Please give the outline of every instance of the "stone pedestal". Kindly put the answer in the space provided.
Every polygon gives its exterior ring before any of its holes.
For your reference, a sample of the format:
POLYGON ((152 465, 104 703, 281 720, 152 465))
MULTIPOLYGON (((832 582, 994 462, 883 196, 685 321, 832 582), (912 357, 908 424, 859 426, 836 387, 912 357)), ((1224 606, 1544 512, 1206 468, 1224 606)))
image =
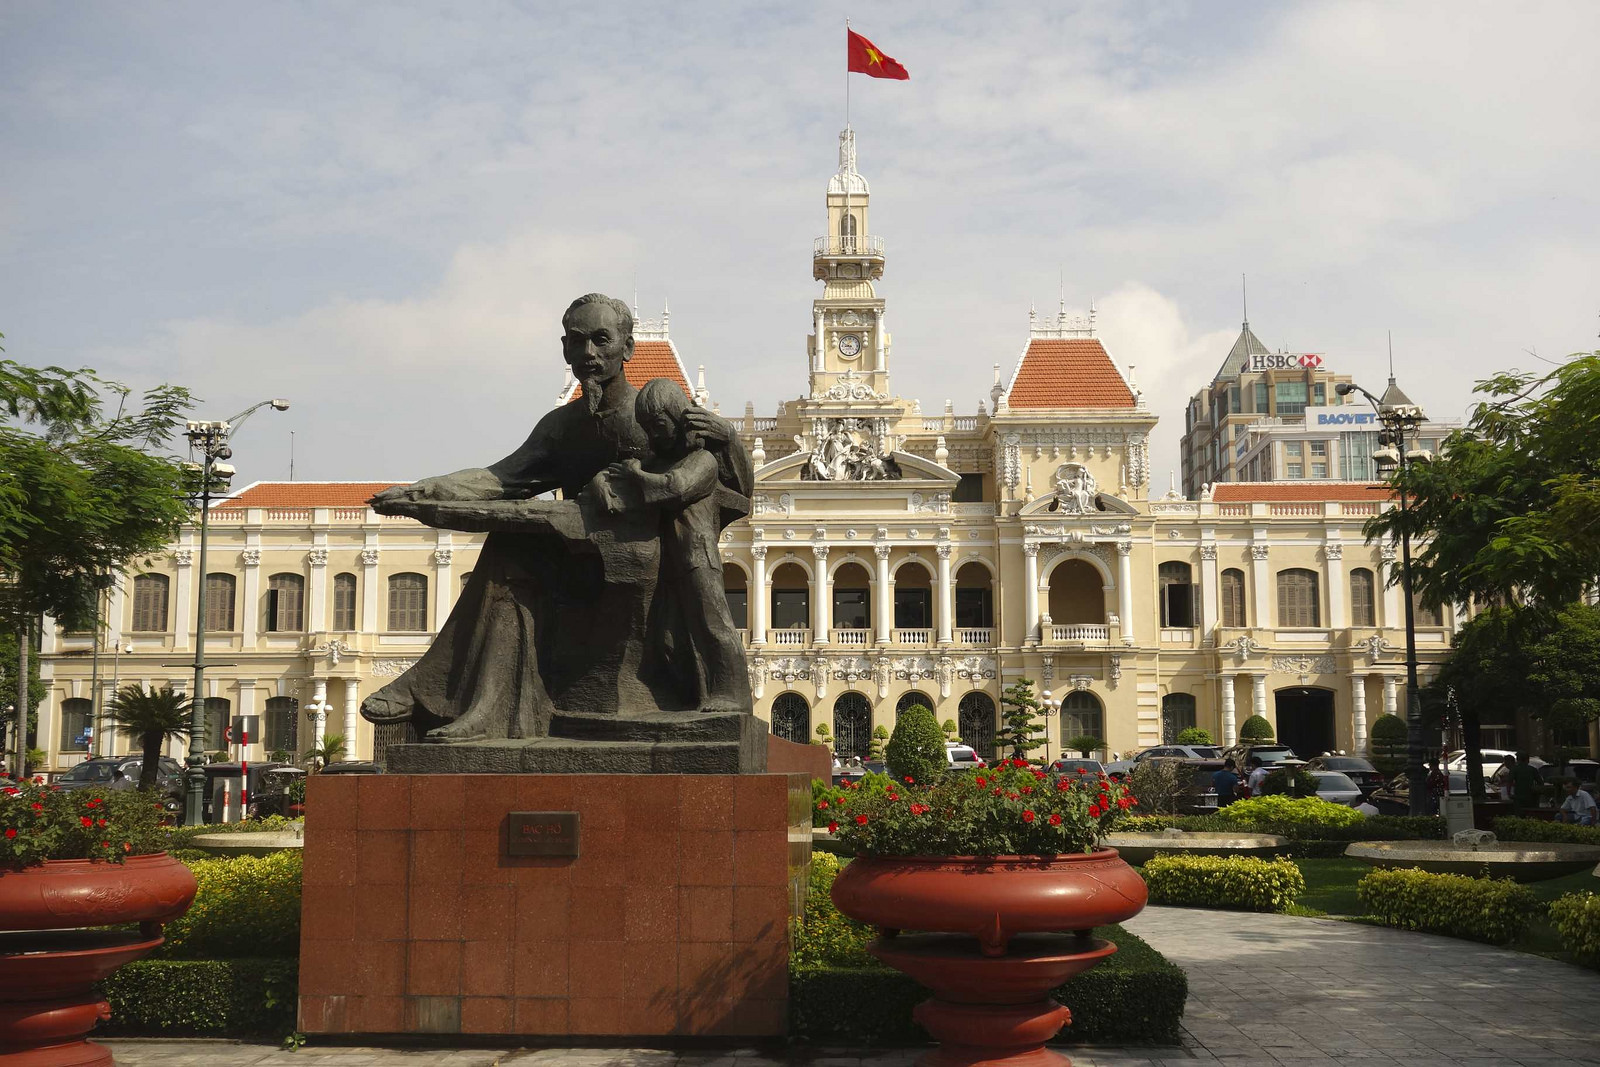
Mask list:
POLYGON ((298 1029, 310 1034, 456 1034, 567 1038, 780 1036, 786 1031, 789 921, 801 908, 810 849, 810 785, 806 775, 392 774, 371 776, 315 776, 308 784, 298 1029), (576 812, 578 817, 577 857, 511 856, 508 838, 513 812, 576 812))

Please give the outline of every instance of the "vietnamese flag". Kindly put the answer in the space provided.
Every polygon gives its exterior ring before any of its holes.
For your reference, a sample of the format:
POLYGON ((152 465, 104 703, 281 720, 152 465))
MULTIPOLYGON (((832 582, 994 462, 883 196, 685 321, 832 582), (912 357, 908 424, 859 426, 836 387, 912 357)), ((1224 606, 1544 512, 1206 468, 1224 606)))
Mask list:
POLYGON ((847 71, 866 74, 873 77, 900 80, 909 80, 909 73, 900 63, 884 54, 869 40, 847 28, 847 71))

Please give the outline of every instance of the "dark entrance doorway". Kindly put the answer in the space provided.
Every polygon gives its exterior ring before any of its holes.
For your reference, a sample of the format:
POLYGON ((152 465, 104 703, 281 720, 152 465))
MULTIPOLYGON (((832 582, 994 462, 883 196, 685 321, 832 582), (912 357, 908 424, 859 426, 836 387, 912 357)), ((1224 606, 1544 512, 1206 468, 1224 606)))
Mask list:
POLYGON ((1333 690, 1312 687, 1293 687, 1279 690, 1274 693, 1277 721, 1277 741, 1292 748, 1301 759, 1310 759, 1335 749, 1336 735, 1333 690))

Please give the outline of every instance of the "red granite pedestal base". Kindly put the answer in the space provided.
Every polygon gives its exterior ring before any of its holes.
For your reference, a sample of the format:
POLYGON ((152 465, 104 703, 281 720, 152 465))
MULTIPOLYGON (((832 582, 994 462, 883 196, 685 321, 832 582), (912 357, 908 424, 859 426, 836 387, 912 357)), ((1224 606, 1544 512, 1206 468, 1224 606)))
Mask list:
POLYGON ((782 1035, 786 1030, 789 920, 800 908, 810 847, 810 785, 806 775, 562 775, 317 776, 308 785, 304 862, 299 1028, 309 1034, 449 1034, 542 1037, 745 1037, 782 1035), (580 826, 577 858, 509 856, 509 815, 514 812, 578 812, 580 826))

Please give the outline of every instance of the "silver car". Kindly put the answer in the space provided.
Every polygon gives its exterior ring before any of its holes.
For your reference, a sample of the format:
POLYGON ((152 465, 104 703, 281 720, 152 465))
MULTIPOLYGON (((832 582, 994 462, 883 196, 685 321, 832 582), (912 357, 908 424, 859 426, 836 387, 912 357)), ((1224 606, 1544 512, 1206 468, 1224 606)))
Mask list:
POLYGON ((1131 758, 1112 762, 1105 765, 1105 773, 1110 777, 1116 778, 1131 774, 1140 762, 1152 758, 1167 758, 1197 760, 1214 760, 1220 758, 1221 750, 1218 746, 1196 745, 1179 745, 1173 744, 1154 747, 1138 753, 1131 758))
POLYGON ((1362 802, 1363 794, 1354 781, 1343 773, 1331 771, 1313 771, 1317 781, 1317 796, 1321 799, 1347 806, 1356 806, 1362 802))

